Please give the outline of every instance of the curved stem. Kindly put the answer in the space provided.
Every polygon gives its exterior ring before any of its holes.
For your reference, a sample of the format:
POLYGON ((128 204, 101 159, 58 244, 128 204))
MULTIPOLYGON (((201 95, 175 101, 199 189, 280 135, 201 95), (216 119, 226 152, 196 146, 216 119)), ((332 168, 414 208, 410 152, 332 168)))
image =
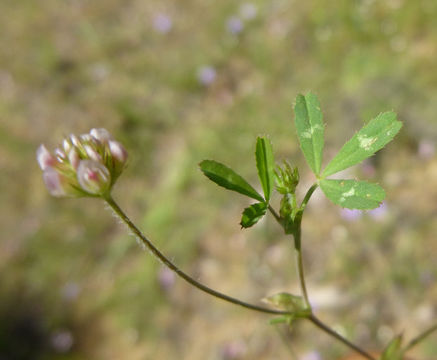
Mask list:
POLYGON ((180 277, 200 290, 222 300, 253 310, 264 313, 279 315, 289 315, 289 312, 270 309, 247 303, 214 290, 200 283, 187 274, 182 271, 154 246, 151 241, 146 238, 146 237, 132 222, 113 199, 110 195, 104 199, 114 212, 142 242, 151 252, 155 257, 180 277))
POLYGON ((371 360, 375 360, 375 358, 371 355, 354 344, 349 341, 319 320, 314 314, 313 314, 308 317, 308 320, 325 332, 340 341, 347 346, 353 349, 358 353, 362 355, 365 358, 371 360))
POLYGON ((403 354, 404 353, 408 351, 435 331, 437 330, 437 323, 435 324, 423 332, 416 337, 411 340, 403 350, 403 354))

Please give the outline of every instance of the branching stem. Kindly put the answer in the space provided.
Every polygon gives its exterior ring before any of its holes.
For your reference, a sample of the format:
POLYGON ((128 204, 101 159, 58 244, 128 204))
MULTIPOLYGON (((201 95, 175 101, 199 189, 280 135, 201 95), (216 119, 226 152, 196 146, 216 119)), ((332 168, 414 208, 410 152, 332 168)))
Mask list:
MULTIPOLYGON (((371 355, 336 332, 320 320, 313 314, 305 281, 303 261, 301 241, 301 223, 304 211, 308 202, 318 185, 315 182, 308 190, 302 202, 294 220, 295 227, 293 233, 297 268, 300 286, 303 298, 307 306, 311 311, 311 314, 306 318, 320 329, 329 335, 335 338, 364 357, 369 360, 375 360, 375 358, 371 355)), ((283 223, 279 217, 279 220, 275 217, 282 226, 283 223)))
MULTIPOLYGON (((115 213, 128 227, 133 233, 150 251, 154 256, 177 275, 200 290, 215 297, 236 305, 252 310, 264 313, 276 315, 290 315, 290 312, 266 308, 245 302, 229 296, 210 288, 196 280, 181 270, 153 245, 153 244, 135 225, 110 195, 104 199, 115 213)), ((301 221, 304 210, 312 194, 318 186, 315 183, 307 192, 300 206, 300 210, 295 219, 297 225, 293 233, 298 273, 300 285, 304 300, 309 310, 311 307, 305 282, 303 262, 301 246, 301 221)), ((313 314, 312 311, 306 318, 316 326, 329 335, 335 338, 364 357, 369 360, 376 360, 371 355, 346 339, 322 322, 313 314)), ((412 341, 407 347, 405 351, 412 347, 432 332, 437 329, 437 324, 412 341)), ((269 210, 278 222, 282 225, 281 218, 270 205, 269 210)))

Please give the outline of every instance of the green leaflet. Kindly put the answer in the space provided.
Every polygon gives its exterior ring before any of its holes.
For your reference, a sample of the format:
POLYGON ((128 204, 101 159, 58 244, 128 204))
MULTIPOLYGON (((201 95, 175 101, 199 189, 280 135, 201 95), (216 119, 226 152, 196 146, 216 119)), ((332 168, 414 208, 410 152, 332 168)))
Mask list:
POLYGON ((269 322, 270 325, 285 324, 289 325, 291 327, 295 319, 296 318, 292 315, 284 315, 284 316, 276 318, 271 319, 269 322))
POLYGON ((255 199, 261 202, 265 202, 264 201, 263 197, 243 178, 228 167, 220 163, 213 160, 203 160, 199 165, 202 172, 211 180, 217 184, 227 189, 231 190, 255 199))
POLYGON ((362 210, 377 208, 385 197, 385 191, 378 185, 364 181, 348 180, 339 180, 325 179, 319 181, 320 187, 326 196, 334 203, 343 207, 351 209, 360 209, 362 210))
POLYGON ((240 225, 244 228, 248 228, 254 225, 265 215, 267 208, 267 204, 263 202, 259 203, 257 203, 250 206, 244 209, 241 220, 240 225))
POLYGON ((294 109, 295 115, 295 122, 300 145, 307 162, 310 167, 315 174, 319 176, 322 160, 322 153, 324 145, 324 130, 323 117, 320 109, 320 105, 316 95, 309 93, 305 96, 300 94, 296 97, 296 101, 294 109))
POLYGON ((397 121, 395 112, 384 112, 373 119, 366 125, 348 141, 326 167, 322 173, 322 177, 326 177, 352 166, 371 156, 377 151, 384 147, 386 144, 392 140, 402 127, 402 123, 397 121))
POLYGON ((267 138, 263 137, 258 137, 256 144, 256 152, 255 150, 256 162, 257 168, 260 181, 263 188, 264 196, 267 203, 269 202, 272 190, 274 186, 274 174, 275 164, 273 154, 272 146, 270 142, 267 138))
POLYGON ((284 310, 290 311, 298 313, 305 313, 308 309, 305 304, 304 300, 301 296, 297 296, 286 292, 282 292, 277 294, 276 294, 263 299, 263 301, 279 309, 284 310))
POLYGON ((401 348, 402 340, 402 335, 398 335, 390 341, 382 355, 381 354, 380 360, 402 360, 402 352, 401 348))

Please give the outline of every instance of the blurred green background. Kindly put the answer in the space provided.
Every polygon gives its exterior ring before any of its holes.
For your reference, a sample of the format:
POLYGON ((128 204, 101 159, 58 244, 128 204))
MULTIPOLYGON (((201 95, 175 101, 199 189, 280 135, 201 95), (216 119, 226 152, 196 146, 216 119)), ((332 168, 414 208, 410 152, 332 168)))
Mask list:
MULTIPOLYGON (((292 119, 292 103, 297 93, 312 90, 319 96, 327 123, 325 161, 364 123, 382 111, 394 109, 405 125, 399 137, 370 161, 346 174, 379 182, 387 189, 387 201, 378 211, 364 213, 344 211, 327 202, 318 190, 310 203, 303 226, 304 257, 310 296, 319 316, 338 331, 368 349, 381 349, 394 335, 403 331, 408 340, 437 318, 437 221, 437 159, 434 152, 437 136, 437 2, 433 0, 291 1, 117 0, 1 0, 0 5, 0 230, 0 359, 212 359, 285 359, 316 360, 337 359, 349 353, 343 346, 305 322, 291 330, 267 324, 270 318, 211 298, 174 277, 137 244, 100 201, 91 199, 54 199, 45 190, 34 152, 41 142, 53 150, 65 135, 83 133, 94 127, 106 127, 130 152, 129 166, 114 189, 114 197, 144 232, 179 266, 207 285, 255 304, 264 297, 280 291, 298 292, 291 242, 270 217, 253 229, 241 230, 238 224, 242 209, 251 202, 211 184, 197 169, 198 162, 209 157, 227 164, 257 185, 257 177, 253 155, 256 135, 270 134, 277 159, 287 159, 300 167, 302 192, 314 181, 299 151, 292 119)), ((410 354, 418 359, 436 359, 437 343, 435 334, 410 354)))

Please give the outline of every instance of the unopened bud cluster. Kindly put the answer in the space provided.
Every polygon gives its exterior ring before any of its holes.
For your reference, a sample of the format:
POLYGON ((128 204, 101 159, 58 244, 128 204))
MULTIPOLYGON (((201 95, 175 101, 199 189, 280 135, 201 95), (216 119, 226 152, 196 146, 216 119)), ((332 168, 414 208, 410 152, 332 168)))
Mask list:
POLYGON ((37 151, 37 160, 43 172, 43 176, 46 187, 53 196, 60 197, 101 196, 107 195, 124 168, 127 160, 127 152, 121 144, 113 139, 110 133, 105 129, 92 129, 89 133, 78 136, 72 135, 63 140, 62 146, 56 149, 53 154, 42 144, 37 151))
POLYGON ((287 194, 294 194, 297 186, 299 182, 299 173, 297 167, 292 168, 288 162, 284 161, 284 166, 281 168, 278 164, 275 173, 276 188, 278 192, 284 195, 287 194))
POLYGON ((296 228, 295 221, 295 217, 299 210, 296 200, 295 192, 299 181, 299 173, 297 167, 293 167, 287 162, 285 160, 282 167, 278 165, 275 171, 276 190, 283 195, 280 205, 280 211, 279 211, 282 221, 285 233, 289 234, 294 232, 296 228))

